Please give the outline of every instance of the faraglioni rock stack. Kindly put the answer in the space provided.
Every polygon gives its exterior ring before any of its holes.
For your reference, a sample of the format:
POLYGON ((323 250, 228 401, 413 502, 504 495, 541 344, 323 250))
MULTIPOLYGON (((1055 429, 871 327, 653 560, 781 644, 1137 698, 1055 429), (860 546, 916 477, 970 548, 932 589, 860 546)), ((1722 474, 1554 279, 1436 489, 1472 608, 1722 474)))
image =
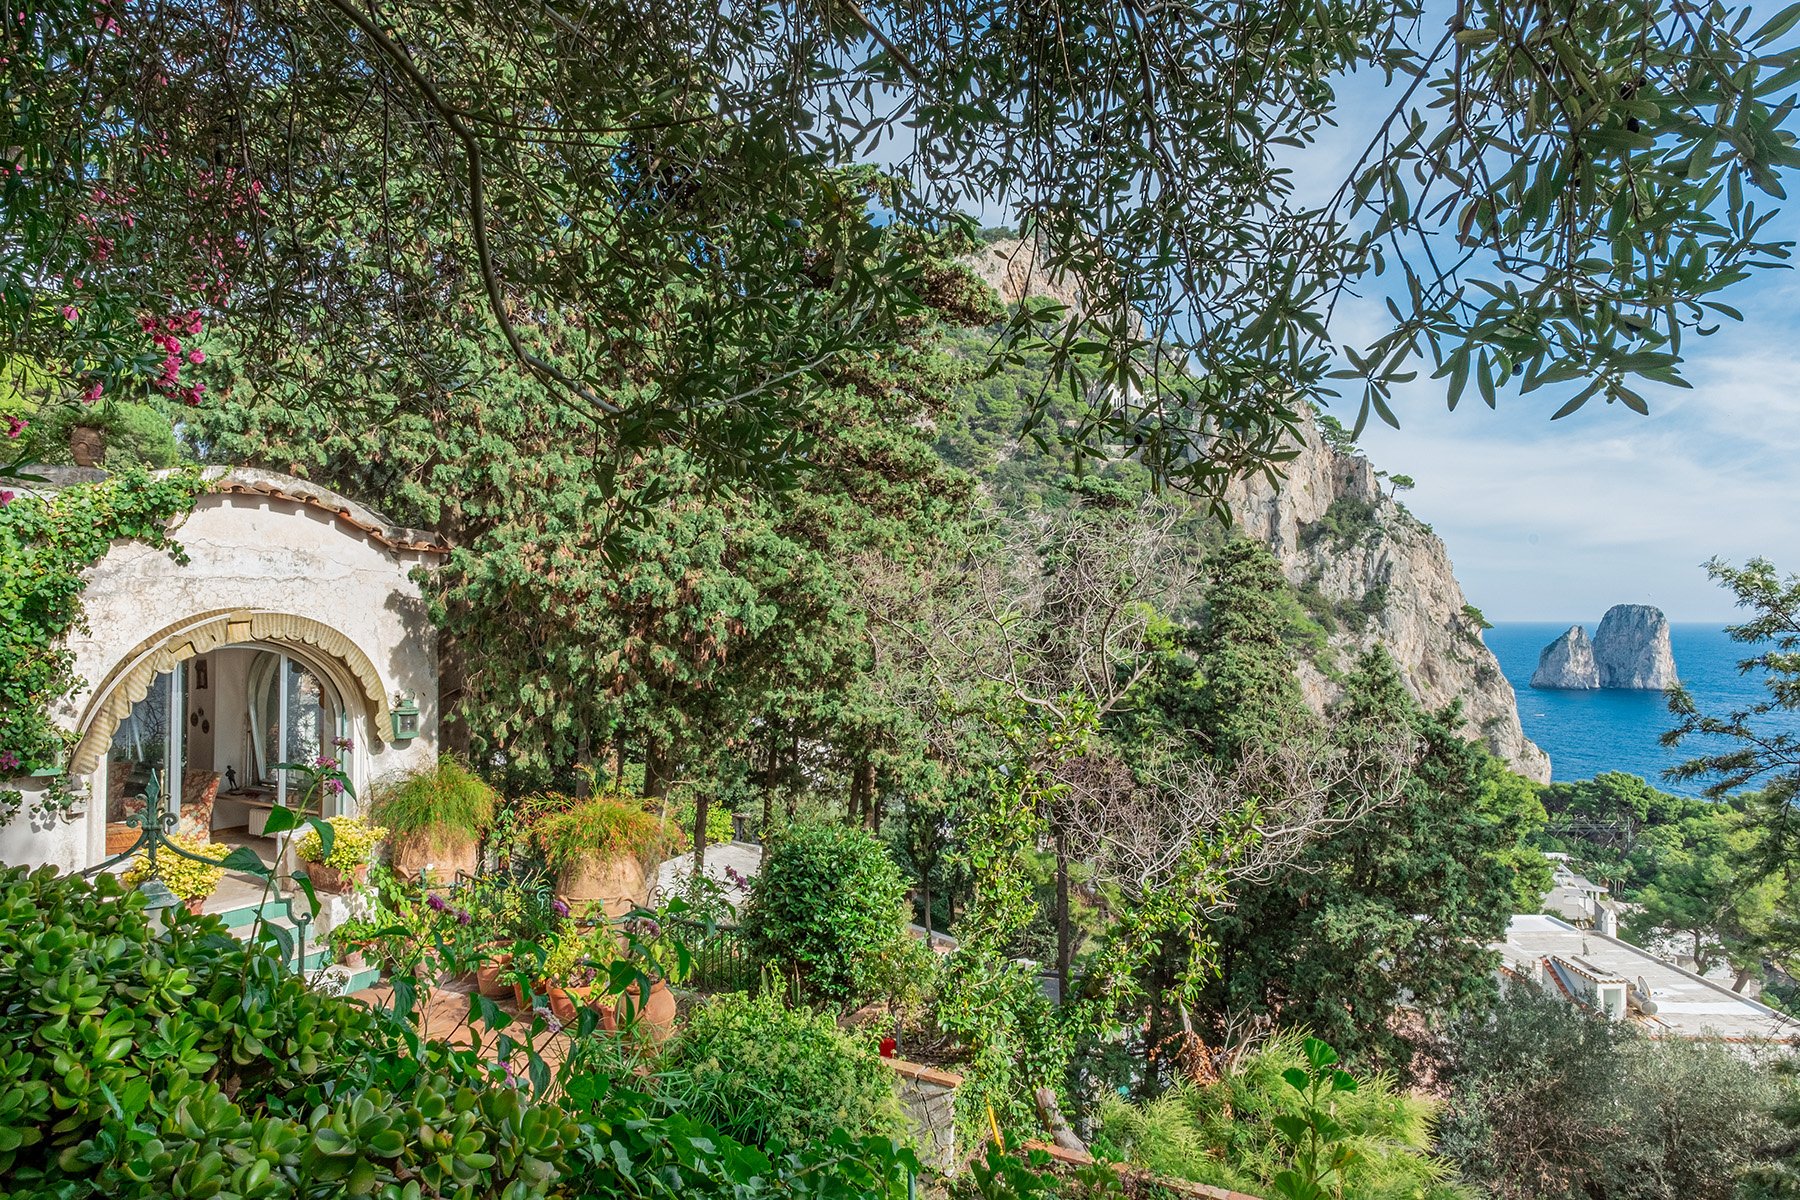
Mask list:
POLYGON ((1601 684, 1592 644, 1582 626, 1576 624, 1541 651, 1537 668, 1529 682, 1532 688, 1567 690, 1587 690, 1600 688, 1601 684))
POLYGON ((1597 689, 1664 690, 1678 683, 1668 620, 1661 610, 1652 606, 1623 604, 1614 606, 1605 613, 1591 644, 1582 625, 1572 627, 1543 650, 1530 684, 1533 688, 1575 690, 1597 689))

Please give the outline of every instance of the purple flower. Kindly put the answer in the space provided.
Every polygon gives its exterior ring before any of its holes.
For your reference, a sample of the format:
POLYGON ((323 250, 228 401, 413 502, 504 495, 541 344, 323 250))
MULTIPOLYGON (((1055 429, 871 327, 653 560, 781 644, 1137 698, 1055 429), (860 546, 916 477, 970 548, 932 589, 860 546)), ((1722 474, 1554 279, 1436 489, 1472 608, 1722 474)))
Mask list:
POLYGON ((333 739, 333 746, 338 749, 345 751, 353 749, 354 744, 351 738, 341 736, 333 739))
POLYGON ((318 755, 314 761, 314 767, 321 769, 335 769, 339 765, 337 759, 333 757, 325 755, 318 755))
POLYGON ((471 922, 472 918, 468 911, 459 909, 456 914, 456 919, 459 925, 468 926, 471 922))
POLYGON ((553 912, 556 916, 567 918, 570 914, 570 909, 561 898, 554 899, 551 907, 553 912))
POLYGON ((19 765, 20 760, 11 752, 0 752, 0 770, 11 770, 16 769, 19 765))
POLYGON ((433 893, 427 898, 427 904, 432 910, 440 912, 444 911, 447 907, 446 901, 440 895, 433 893))
POLYGON ((338 779, 328 779, 324 781, 324 788, 328 794, 336 795, 343 791, 343 784, 338 779))

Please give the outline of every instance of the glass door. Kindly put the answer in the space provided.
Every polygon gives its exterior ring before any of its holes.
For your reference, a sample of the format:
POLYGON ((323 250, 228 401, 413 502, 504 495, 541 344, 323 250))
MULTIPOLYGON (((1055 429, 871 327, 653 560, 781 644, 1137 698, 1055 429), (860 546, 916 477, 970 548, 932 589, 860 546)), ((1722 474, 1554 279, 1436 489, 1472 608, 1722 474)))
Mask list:
POLYGON ((182 770, 185 765, 186 672, 181 666, 158 675, 116 729, 108 752, 106 775, 106 822, 117 823, 140 811, 152 774, 159 776, 164 811, 179 814, 182 770))
MULTIPOLYGON (((260 651, 250 671, 249 714, 255 781, 275 789, 277 802, 286 807, 298 807, 306 797, 301 793, 306 777, 299 772, 279 769, 281 764, 315 764, 322 756, 343 757, 333 744, 339 733, 344 711, 327 683, 307 666, 287 655, 272 651, 260 651)), ((338 802, 335 796, 322 797, 322 816, 338 816, 338 802)))

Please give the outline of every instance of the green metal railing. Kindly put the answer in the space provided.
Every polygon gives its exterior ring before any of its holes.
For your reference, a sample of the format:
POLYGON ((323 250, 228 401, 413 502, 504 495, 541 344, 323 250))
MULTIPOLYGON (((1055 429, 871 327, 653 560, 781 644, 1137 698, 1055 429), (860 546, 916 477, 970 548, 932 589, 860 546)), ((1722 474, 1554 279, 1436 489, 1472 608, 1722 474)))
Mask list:
POLYGON ((304 972, 308 928, 314 918, 310 908, 289 906, 288 919, 293 923, 294 931, 266 922, 262 910, 271 898, 287 900, 276 885, 275 871, 248 847, 238 847, 222 860, 188 851, 172 838, 179 824, 179 813, 164 809, 161 773, 152 770, 144 791, 136 798, 143 803, 139 812, 126 816, 124 823, 141 831, 128 848, 79 873, 86 877, 94 877, 140 855, 147 859, 148 876, 138 887, 152 912, 181 905, 182 901, 165 886, 156 870, 159 857, 169 855, 259 878, 265 884, 248 940, 253 945, 265 940, 273 942, 282 961, 304 972))

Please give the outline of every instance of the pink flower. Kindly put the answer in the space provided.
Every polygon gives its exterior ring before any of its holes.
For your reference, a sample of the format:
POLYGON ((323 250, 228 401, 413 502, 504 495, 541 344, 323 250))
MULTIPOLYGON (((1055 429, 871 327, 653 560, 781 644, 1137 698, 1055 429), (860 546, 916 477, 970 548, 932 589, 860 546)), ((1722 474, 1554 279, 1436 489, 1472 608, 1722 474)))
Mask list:
POLYGON ((96 381, 82 393, 81 397, 84 403, 91 405, 100 399, 104 390, 104 382, 96 381))
POLYGON ((61 307, 60 311, 64 319, 72 323, 79 319, 79 310, 71 305, 66 305, 61 307))
POLYGON ((204 352, 196 349, 189 351, 187 356, 189 363, 196 365, 203 363, 205 360, 204 352))
POLYGON ((19 765, 20 760, 11 752, 0 752, 0 770, 15 770, 19 765))
POLYGON ((10 439, 17 439, 29 427, 29 422, 14 416, 7 416, 7 431, 6 436, 10 439))
POLYGON ((15 498, 15 493, 9 490, 0 489, 0 506, 6 505, 12 502, 15 498))

